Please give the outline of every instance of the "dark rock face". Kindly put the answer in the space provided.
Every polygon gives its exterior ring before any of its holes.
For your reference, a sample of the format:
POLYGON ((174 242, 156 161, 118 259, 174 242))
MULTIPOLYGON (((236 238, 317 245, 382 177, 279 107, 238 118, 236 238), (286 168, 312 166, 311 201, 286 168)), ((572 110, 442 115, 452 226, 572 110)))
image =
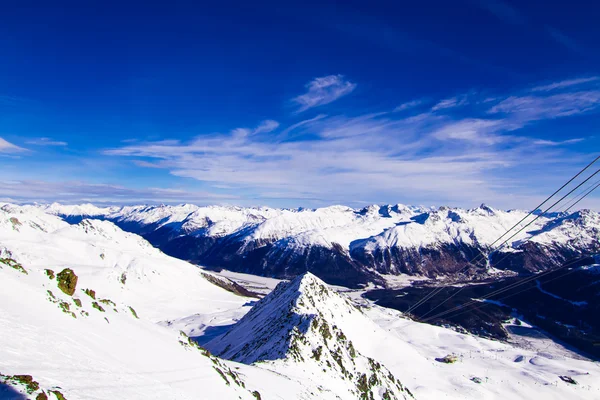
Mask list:
POLYGON ((77 275, 71 269, 67 268, 62 271, 56 275, 57 283, 59 289, 69 296, 73 295, 75 291, 78 279, 77 275))
POLYGON ((559 245, 555 244, 550 246, 532 242, 525 242, 517 249, 520 251, 513 253, 499 253, 492 255, 491 262, 497 269, 514 271, 520 273, 532 273, 544 271, 550 268, 559 266, 570 260, 580 257, 600 252, 600 242, 596 242, 589 245, 583 245, 576 243, 566 242, 559 245))
POLYGON ((202 276, 210 282, 230 292, 241 296, 248 297, 253 297, 257 298, 261 297, 260 294, 248 290, 235 282, 228 279, 219 277, 206 273, 202 272, 202 276))
POLYGON ((238 272, 289 279, 308 271, 312 272, 330 284, 357 287, 368 282, 383 283, 382 279, 376 274, 367 270, 364 265, 351 258, 339 245, 332 248, 327 248, 320 246, 310 246, 298 249, 289 247, 280 241, 271 242, 260 240, 249 242, 240 241, 237 237, 231 237, 227 236, 222 238, 190 236, 181 236, 162 243, 154 241, 156 236, 149 235, 145 237, 153 244, 162 249, 165 253, 175 257, 188 260, 216 269, 227 269, 238 272))
POLYGON ((480 269, 485 267, 485 257, 481 256, 483 249, 478 248, 463 244, 443 244, 435 247, 413 248, 405 248, 395 247, 380 249, 370 252, 362 246, 351 248, 351 257, 363 265, 371 267, 382 274, 397 274, 422 275, 430 277, 453 274, 461 271, 466 274, 473 273, 480 269))

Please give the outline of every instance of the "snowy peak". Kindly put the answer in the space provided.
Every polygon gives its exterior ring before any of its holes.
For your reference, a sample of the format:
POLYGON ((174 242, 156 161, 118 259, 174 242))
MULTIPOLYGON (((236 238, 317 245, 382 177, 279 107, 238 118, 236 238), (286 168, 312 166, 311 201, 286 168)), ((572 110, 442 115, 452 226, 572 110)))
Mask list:
POLYGON ((16 233, 41 232, 50 232, 68 226, 68 224, 55 216, 48 214, 34 207, 22 206, 24 207, 6 204, 0 208, 0 229, 5 229, 16 233))
POLYGON ((534 236, 532 241, 543 244, 549 245, 555 243, 562 243, 576 247, 584 244, 589 247, 597 246, 600 238, 600 214, 589 210, 581 210, 570 214, 564 215, 546 223, 540 230, 533 232, 534 236))
POLYGON ((83 204, 79 205, 63 205, 56 202, 42 208, 47 212, 51 214, 58 214, 70 216, 99 216, 109 214, 118 211, 120 207, 98 207, 92 204, 88 203, 83 204))
POLYGON ((370 399, 401 399, 413 397, 409 392, 388 369, 372 358, 363 355, 350 339, 350 335, 336 324, 343 322, 347 326, 369 326, 373 323, 347 299, 331 289, 322 281, 310 273, 306 273, 289 282, 279 284, 274 291, 256 304, 251 311, 238 322, 230 331, 208 343, 206 347, 220 357, 248 364, 258 362, 275 363, 279 369, 301 364, 304 372, 311 376, 322 378, 324 373, 333 380, 343 383, 344 388, 353 398, 370 399))
POLYGON ((288 282, 282 282, 267 296, 260 300, 245 317, 220 339, 217 339, 207 347, 212 351, 227 358, 245 363, 286 358, 294 335, 307 333, 310 329, 312 321, 320 314, 327 311, 328 317, 333 317, 333 310, 339 310, 343 312, 358 312, 348 301, 329 289, 325 283, 310 273, 306 273, 288 282))
POLYGON ((295 298, 295 306, 306 314, 312 313, 316 315, 323 313, 328 313, 330 318, 335 318, 337 313, 343 313, 360 312, 350 302, 347 298, 341 296, 333 290, 329 288, 327 284, 310 272, 306 272, 292 280, 289 284, 281 284, 282 289, 286 289, 284 295, 288 297, 295 298))
POLYGON ((82 234, 93 237, 96 239, 111 241, 118 243, 126 241, 142 248, 146 248, 150 247, 149 243, 139 236, 131 233, 125 232, 118 227, 113 223, 109 221, 96 220, 92 219, 84 219, 77 224, 71 225, 67 228, 73 236, 78 237, 82 234))
MULTIPOLYGON (((282 241, 297 250, 313 245, 331 248, 339 245, 350 251, 350 243, 374 239, 385 247, 422 247, 443 243, 452 244, 458 242, 489 244, 526 215, 525 211, 501 211, 484 204, 472 209, 453 208, 444 206, 432 209, 402 205, 371 205, 357 210, 343 206, 333 206, 310 210, 299 211, 282 209, 217 206, 200 207, 188 204, 173 206, 135 206, 99 208, 89 204, 71 206, 54 203, 50 205, 37 207, 45 212, 63 217, 71 222, 75 216, 110 220, 137 233, 145 232, 147 228, 157 229, 167 227, 175 232, 171 237, 189 235, 197 237, 221 238, 230 236, 243 243, 257 241, 263 244, 282 241)), ((575 218, 586 223, 572 224, 572 229, 576 230, 588 225, 599 225, 598 213, 586 209, 563 217, 569 219, 575 218)), ((538 232, 552 220, 546 216, 536 221, 531 230, 522 232, 515 238, 515 242, 531 236, 531 232, 538 232)))

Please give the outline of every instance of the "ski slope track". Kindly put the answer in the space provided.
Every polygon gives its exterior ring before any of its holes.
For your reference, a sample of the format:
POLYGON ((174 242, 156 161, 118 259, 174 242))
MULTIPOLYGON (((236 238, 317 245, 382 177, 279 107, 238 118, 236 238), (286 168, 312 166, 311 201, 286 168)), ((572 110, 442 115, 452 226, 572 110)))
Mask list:
POLYGON ((400 205, 371 206, 356 210, 341 205, 312 210, 304 209, 297 210, 216 206, 202 207, 191 205, 169 206, 144 206, 99 208, 92 205, 69 206, 54 204, 36 207, 75 223, 85 217, 110 220, 125 230, 140 234, 168 254, 217 269, 224 268, 232 271, 288 279, 309 271, 331 284, 356 287, 370 283, 384 284, 383 276, 406 274, 429 277, 484 277, 494 273, 520 274, 542 271, 559 265, 572 258, 600 252, 600 217, 598 213, 588 210, 544 216, 513 238, 500 251, 492 252, 501 241, 492 246, 494 242, 528 213, 520 210, 502 211, 484 205, 469 210, 447 207, 429 208, 400 205))

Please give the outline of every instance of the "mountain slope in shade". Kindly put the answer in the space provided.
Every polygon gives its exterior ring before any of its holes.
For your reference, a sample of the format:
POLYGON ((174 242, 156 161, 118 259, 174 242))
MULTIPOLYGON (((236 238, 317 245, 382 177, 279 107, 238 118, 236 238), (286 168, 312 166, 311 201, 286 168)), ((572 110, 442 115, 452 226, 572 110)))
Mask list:
POLYGON ((357 210, 339 205, 313 210, 296 210, 215 206, 199 207, 191 205, 171 206, 141 206, 101 209, 86 205, 78 207, 53 204, 37 207, 73 223, 84 217, 110 220, 126 230, 140 234, 167 254, 214 268, 224 268, 234 271, 288 279, 308 271, 333 284, 355 287, 371 282, 383 284, 382 274, 408 274, 432 277, 443 275, 456 276, 460 271, 472 276, 485 276, 493 266, 493 273, 503 270, 510 274, 535 272, 559 265, 568 259, 600 251, 599 237, 600 219, 598 212, 584 210, 566 215, 540 217, 533 224, 510 240, 500 251, 490 254, 492 242, 528 214, 524 210, 500 211, 484 205, 470 210, 444 207, 433 209, 400 205, 372 206, 357 210))
POLYGON ((342 327, 375 326, 345 298, 332 291, 320 280, 308 272, 287 283, 282 283, 270 294, 264 298, 228 332, 205 345, 220 357, 249 364, 268 361, 278 370, 292 369, 299 365, 308 379, 319 381, 325 391, 336 392, 341 398, 380 399, 403 399, 412 398, 410 391, 384 366, 374 359, 363 355, 355 346, 342 327))

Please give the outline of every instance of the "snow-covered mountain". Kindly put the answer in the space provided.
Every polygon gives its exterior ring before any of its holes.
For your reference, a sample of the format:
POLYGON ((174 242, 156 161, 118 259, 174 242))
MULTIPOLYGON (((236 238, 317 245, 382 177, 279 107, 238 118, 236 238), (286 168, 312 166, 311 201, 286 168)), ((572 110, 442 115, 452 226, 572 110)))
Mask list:
POLYGON ((357 309, 353 302, 309 274, 282 285, 254 305, 257 299, 239 296, 211 282, 221 279, 183 261, 167 256, 138 235, 123 231, 111 222, 85 219, 72 225, 38 207, 3 205, 0 211, 0 399, 223 399, 306 399, 407 398, 430 399, 529 398, 534 397, 587 399, 598 398, 600 369, 590 361, 574 359, 555 349, 527 350, 404 319, 400 313, 375 307, 357 309), (186 321, 186 333, 203 334, 204 327, 194 326, 196 320, 227 333, 213 339, 208 346, 224 358, 213 355, 196 344, 171 321, 186 321), (457 362, 451 365, 435 361, 455 352, 457 362), (562 381, 560 376, 575 380, 577 384, 562 381))
POLYGON ((600 370, 593 363, 566 357, 565 352, 548 342, 539 343, 540 350, 518 348, 499 342, 489 340, 403 319, 399 313, 375 306, 358 308, 345 296, 336 292, 309 272, 287 283, 282 283, 259 303, 227 332, 207 343, 206 347, 219 356, 272 370, 288 376, 294 376, 308 383, 319 383, 318 396, 322 398, 333 391, 350 394, 349 398, 404 398, 431 399, 532 398, 577 398, 594 397, 600 392, 593 379, 600 370), (579 385, 565 384, 558 376, 572 376, 579 385))
MULTIPOLYGON (((75 223, 85 217, 110 220, 125 230, 140 234, 168 254, 215 268, 225 268, 235 271, 282 278, 290 278, 309 271, 330 283, 353 287, 370 282, 383 283, 382 275, 414 274, 428 276, 451 275, 459 271, 480 275, 489 271, 532 272, 559 265, 567 259, 599 251, 600 215, 596 212, 585 210, 563 215, 543 216, 513 238, 500 251, 491 252, 501 241, 491 246, 497 238, 528 214, 523 210, 502 211, 483 206, 470 210, 444 207, 433 209, 400 205, 372 206, 357 210, 341 206, 335 206, 312 210, 224 207, 220 206, 200 207, 191 205, 171 206, 144 206, 99 208, 91 205, 71 206, 54 204, 36 207, 75 223)), ((521 226, 536 218, 532 215, 521 226)))
POLYGON ((230 330, 222 336, 208 343, 206 347, 219 356, 244 363, 265 362, 275 371, 302 371, 307 380, 318 382, 322 387, 321 391, 328 392, 347 391, 348 397, 360 399, 405 399, 413 397, 410 391, 384 366, 372 358, 364 356, 354 345, 352 339, 363 341, 368 329, 379 328, 351 304, 349 300, 338 295, 312 274, 307 273, 287 283, 280 283, 274 291, 263 299, 230 330))
POLYGON ((164 254, 138 235, 125 232, 109 221, 83 220, 73 226, 34 207, 0 206, 0 352, 0 399, 42 398, 65 399, 256 399, 258 393, 272 397, 283 394, 286 387, 303 391, 301 384, 262 369, 224 361, 201 349, 184 334, 161 326, 160 322, 194 314, 215 315, 233 322, 247 312, 250 299, 238 296, 211 283, 197 267, 164 254), (254 383, 248 382, 243 371, 251 368, 254 383))

